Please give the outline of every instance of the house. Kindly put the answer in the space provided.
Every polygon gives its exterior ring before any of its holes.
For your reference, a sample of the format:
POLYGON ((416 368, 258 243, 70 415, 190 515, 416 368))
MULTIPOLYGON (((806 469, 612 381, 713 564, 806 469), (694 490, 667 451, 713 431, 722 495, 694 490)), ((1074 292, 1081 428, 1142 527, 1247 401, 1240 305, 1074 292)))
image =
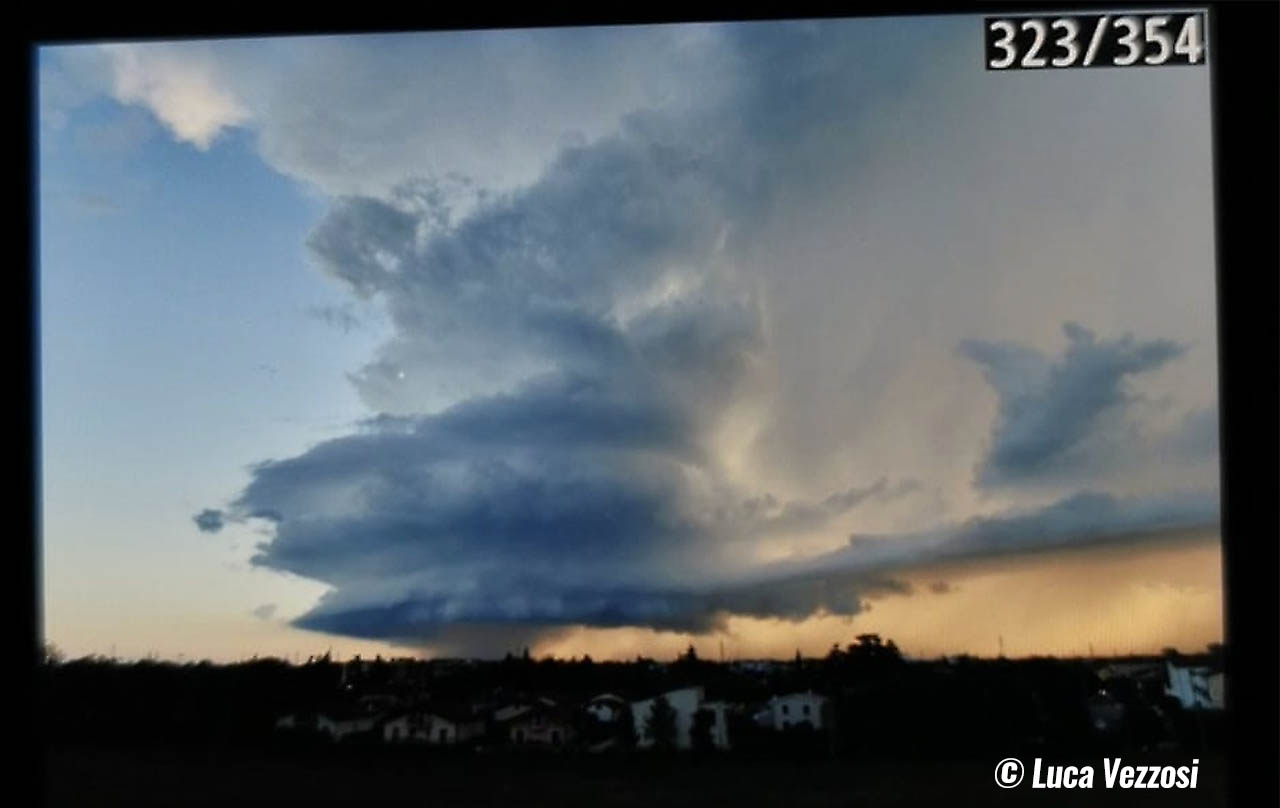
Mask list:
POLYGON ((318 729, 327 732, 336 740, 341 740, 345 737, 353 735, 372 731, 380 718, 375 714, 356 714, 339 712, 334 714, 320 714, 317 718, 318 729))
POLYGON ((613 723, 620 718, 624 710, 628 709, 627 701, 619 696, 610 693, 606 693, 595 696, 586 703, 585 708, 586 712, 602 723, 613 723))
POLYGON ((655 745, 655 739, 650 736, 647 729, 654 706, 659 698, 664 698, 674 712, 675 736, 675 747, 679 749, 689 749, 693 747, 693 729, 697 713, 705 711, 711 714, 710 733, 712 744, 718 748, 729 748, 728 713, 731 707, 723 702, 706 702, 704 687, 689 687, 667 692, 655 697, 631 703, 631 710, 637 737, 637 748, 649 748, 655 745))
POLYGON ((730 749, 729 722, 729 714, 734 710, 734 706, 726 702, 720 701, 702 702, 700 710, 710 712, 712 717, 709 729, 711 742, 716 749, 730 749))
POLYGON ((515 701, 506 703, 492 711, 491 718, 493 723, 500 726, 508 724, 519 717, 540 708, 552 708, 557 706, 557 702, 549 698, 539 697, 535 699, 515 701))
POLYGON ((383 724, 383 740, 389 743, 410 742, 426 743, 434 745, 453 745, 466 743, 481 736, 485 730, 482 720, 461 712, 437 707, 427 709, 407 711, 395 716, 383 724))
POLYGON ((1166 661, 1167 682, 1164 693, 1177 699, 1185 710, 1225 710, 1225 677, 1222 671, 1206 665, 1193 666, 1177 664, 1171 659, 1166 661))
POLYGON ((313 730, 317 729, 316 722, 314 714, 298 713, 285 715, 277 719, 274 725, 276 730, 303 730, 308 729, 313 730))
POLYGON ((756 723, 774 730, 784 730, 805 726, 818 730, 828 728, 831 723, 831 711, 829 701, 826 696, 808 691, 773 697, 755 717, 756 723))
POLYGON ((505 736, 510 743, 520 746, 530 745, 556 747, 567 745, 577 738, 577 729, 572 712, 553 703, 539 701, 506 721, 505 736))
POLYGON ((381 717, 377 714, 356 708, 343 706, 329 708, 319 712, 300 713, 287 715, 277 720, 274 727, 283 730, 308 730, 326 734, 335 740, 341 740, 348 736, 370 732, 374 729, 381 717))

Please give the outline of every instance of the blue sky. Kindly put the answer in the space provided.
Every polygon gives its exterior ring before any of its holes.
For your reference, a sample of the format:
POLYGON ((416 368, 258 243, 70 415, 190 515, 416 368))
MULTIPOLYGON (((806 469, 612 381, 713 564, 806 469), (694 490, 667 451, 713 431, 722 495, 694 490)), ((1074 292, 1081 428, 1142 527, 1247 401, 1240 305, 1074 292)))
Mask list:
POLYGON ((742 655, 824 649, 853 630, 880 629, 916 653, 980 651, 1001 632, 1035 651, 1077 650, 1096 637, 1145 648, 1218 639, 1216 396, 1207 69, 1190 68, 994 73, 982 70, 979 20, 959 17, 73 46, 40 52, 41 313, 46 636, 71 651, 223 657, 338 649, 391 653, 496 653, 528 643, 549 652, 629 655, 727 638, 742 655))
MULTIPOLYGON (((341 362, 355 363, 369 348, 377 324, 334 328, 314 312, 347 303, 334 284, 308 269, 301 243, 324 205, 319 197, 263 165, 247 133, 229 132, 208 152, 174 141, 157 122, 113 101, 101 99, 71 111, 66 126, 41 137, 41 326, 46 569, 67 573, 46 578, 46 598, 55 616, 57 603, 116 602, 121 611, 106 626, 149 620, 207 588, 240 554, 215 553, 189 530, 191 510, 242 482, 246 465, 276 453, 294 452, 365 413, 341 373, 341 362), (103 132, 123 130, 128 134, 114 140, 103 132)), ((92 648, 128 647, 128 629, 96 628, 104 639, 92 648)), ((212 610, 228 608, 214 593, 206 594, 212 610)), ((159 650, 135 645, 134 655, 159 650)))

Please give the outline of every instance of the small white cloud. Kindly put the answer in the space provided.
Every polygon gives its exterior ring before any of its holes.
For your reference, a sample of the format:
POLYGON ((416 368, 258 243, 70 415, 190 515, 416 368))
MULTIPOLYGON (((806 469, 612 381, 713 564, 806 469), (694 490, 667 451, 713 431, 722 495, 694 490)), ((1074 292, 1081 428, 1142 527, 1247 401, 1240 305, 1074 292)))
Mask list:
POLYGON ((212 62, 200 49, 184 46, 180 51, 168 45, 110 44, 102 46, 110 57, 113 97, 120 102, 144 106, 169 128, 178 140, 190 143, 203 151, 207 149, 223 129, 244 124, 249 118, 249 112, 232 91, 220 83, 212 62))

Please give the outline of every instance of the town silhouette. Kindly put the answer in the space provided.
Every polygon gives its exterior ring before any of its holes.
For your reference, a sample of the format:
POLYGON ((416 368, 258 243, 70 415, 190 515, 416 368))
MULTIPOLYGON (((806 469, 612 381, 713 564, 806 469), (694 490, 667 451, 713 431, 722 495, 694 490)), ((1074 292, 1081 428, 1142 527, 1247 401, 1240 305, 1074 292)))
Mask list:
MULTIPOLYGON (((297 664, 272 657, 227 664, 90 657, 65 661, 51 648, 42 667, 52 794, 66 804, 115 804, 109 795, 150 794, 161 781, 181 790, 219 773, 246 788, 239 799, 255 804, 307 792, 323 803, 344 790, 406 796, 427 788, 451 795, 445 804, 486 804, 504 797, 520 804, 628 804, 640 794, 662 794, 675 805, 730 798, 744 804, 772 804, 782 797, 773 788, 755 789, 749 784, 761 774, 809 783, 786 799, 798 805, 838 804, 883 789, 929 801, 957 788, 989 789, 989 767, 1006 756, 1099 761, 1103 755, 1129 759, 1206 760, 1196 803, 1222 784, 1213 764, 1223 755, 1223 648, 1215 644, 1204 653, 1094 658, 904 658, 893 641, 867 633, 819 658, 716 661, 700 658, 692 646, 672 661, 533 658, 526 648, 500 659, 333 659, 326 653, 297 664)), ((172 804, 204 804, 198 795, 172 804)), ((225 784, 199 786, 225 795, 225 784)))

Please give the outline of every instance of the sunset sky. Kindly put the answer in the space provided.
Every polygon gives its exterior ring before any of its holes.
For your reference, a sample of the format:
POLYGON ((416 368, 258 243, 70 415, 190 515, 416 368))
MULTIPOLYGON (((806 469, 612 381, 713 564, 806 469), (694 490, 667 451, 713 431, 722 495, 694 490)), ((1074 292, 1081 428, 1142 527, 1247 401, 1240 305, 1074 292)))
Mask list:
POLYGON ((1222 637, 1209 73, 1207 66, 987 72, 980 16, 68 45, 38 52, 44 634, 66 654, 230 660, 256 655, 498 655, 527 646, 537 654, 670 657, 692 642, 706 658, 819 654, 866 631, 892 638, 910 655, 1081 654, 1199 648, 1222 637))

